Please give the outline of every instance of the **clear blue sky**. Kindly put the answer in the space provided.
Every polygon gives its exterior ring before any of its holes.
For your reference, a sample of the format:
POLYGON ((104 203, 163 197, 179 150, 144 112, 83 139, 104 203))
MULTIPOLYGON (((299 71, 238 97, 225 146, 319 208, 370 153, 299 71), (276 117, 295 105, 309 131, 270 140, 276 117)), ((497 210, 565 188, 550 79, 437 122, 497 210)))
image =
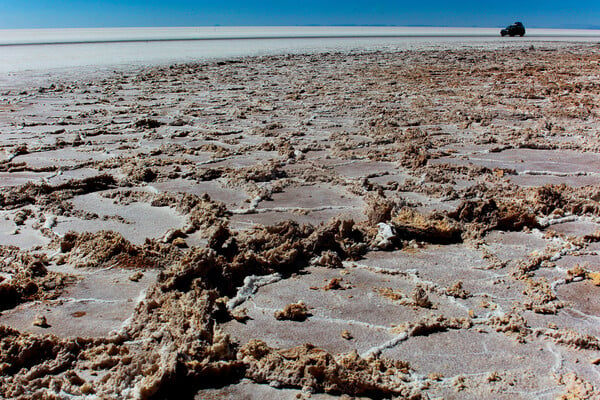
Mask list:
POLYGON ((527 27, 568 28, 600 28, 600 0, 569 1, 565 0, 528 1, 524 0, 447 1, 439 0, 345 0, 222 0, 218 1, 188 0, 30 0, 0 0, 0 29, 23 28, 159 26, 268 25, 401 25, 460 26, 494 27, 506 25, 517 20, 524 22, 527 27))

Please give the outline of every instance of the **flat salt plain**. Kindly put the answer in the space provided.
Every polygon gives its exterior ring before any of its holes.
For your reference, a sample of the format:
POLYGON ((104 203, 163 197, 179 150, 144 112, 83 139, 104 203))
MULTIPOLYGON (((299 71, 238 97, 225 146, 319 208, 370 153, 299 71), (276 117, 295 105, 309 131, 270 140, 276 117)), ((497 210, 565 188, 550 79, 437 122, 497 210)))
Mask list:
POLYGON ((62 78, 78 79, 78 75, 84 73, 88 76, 102 76, 113 71, 153 65, 165 65, 225 58, 285 54, 303 54, 327 51, 341 52, 370 50, 435 49, 470 46, 495 48, 526 42, 597 42, 600 37, 600 30, 528 29, 526 38, 498 39, 499 28, 375 27, 193 27, 189 28, 131 28, 0 30, 0 88, 20 87, 34 82, 42 84, 45 78, 53 79, 62 78))
POLYGON ((370 28, 180 28, 163 29, 0 32, 2 63, 0 106, 0 253, 0 349, 0 395, 7 398, 38 396, 154 398, 348 398, 594 398, 600 385, 600 310, 596 306, 600 285, 599 87, 600 34, 590 31, 529 30, 526 38, 500 38, 496 29, 370 28))

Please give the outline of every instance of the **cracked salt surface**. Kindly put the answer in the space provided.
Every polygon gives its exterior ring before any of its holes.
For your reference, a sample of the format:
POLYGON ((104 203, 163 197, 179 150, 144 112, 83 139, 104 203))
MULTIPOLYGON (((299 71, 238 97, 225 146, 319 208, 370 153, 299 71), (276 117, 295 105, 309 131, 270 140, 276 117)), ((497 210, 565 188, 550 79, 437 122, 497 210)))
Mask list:
MULTIPOLYGON (((408 361, 405 383, 425 398, 552 398, 568 392, 568 372, 598 388, 600 377, 595 363, 600 322, 594 273, 599 271, 598 143, 593 134, 600 95, 594 82, 598 55, 595 46, 513 43, 493 51, 458 46, 422 51, 312 54, 266 57, 118 73, 101 81, 92 79, 0 93, 2 148, 0 155, 0 241, 22 249, 3 248, 0 285, 24 291, 28 282, 56 289, 53 273, 74 274, 79 279, 57 288, 54 298, 19 297, 20 303, 2 312, 0 322, 22 332, 3 331, 2 343, 43 343, 42 333, 54 333, 60 337, 93 336, 97 340, 53 343, 74 349, 60 371, 47 376, 62 385, 60 393, 44 386, 45 395, 83 396, 86 386, 73 384, 72 371, 93 387, 98 397, 160 397, 188 387, 196 398, 293 397, 328 388, 325 373, 300 382, 292 371, 308 357, 320 357, 311 366, 352 350, 367 358, 376 353, 399 362, 408 361), (310 312, 305 321, 277 320, 274 313, 302 300, 310 312), (239 378, 246 376, 258 381, 263 372, 277 386, 287 377, 293 389, 274 388, 239 378), (123 233, 119 236, 69 235, 71 229, 81 232, 109 229, 123 233), (98 254, 97 269, 73 269, 78 253, 85 262, 98 254), (276 364, 261 371, 260 353, 276 364), (38 316, 46 317, 49 327, 31 325, 38 316), (327 222, 334 217, 340 221, 328 227, 303 227, 327 222), (544 90, 524 95, 532 81, 544 90), (560 93, 543 79, 557 77, 560 93), (241 349, 261 349, 241 360, 241 349), (282 350, 260 347, 255 339, 282 350), (586 271, 570 278, 577 265, 586 271), (199 388, 196 384, 217 385, 222 388, 199 388), (296 223, 266 227, 289 219, 296 223), (300 347, 308 342, 323 349, 300 347)), ((26 366, 13 364, 9 378, 0 377, 0 396, 10 397, 18 379, 57 360, 51 357, 26 366)), ((385 387, 386 377, 375 368, 369 376, 373 397, 401 396, 400 387, 385 387)), ((347 384, 330 394, 310 394, 315 398, 363 395, 347 384)), ((31 378, 23 389, 32 395, 43 382, 31 378)), ((335 371, 360 372, 358 363, 335 371)), ((335 375, 332 380, 359 378, 335 375)))

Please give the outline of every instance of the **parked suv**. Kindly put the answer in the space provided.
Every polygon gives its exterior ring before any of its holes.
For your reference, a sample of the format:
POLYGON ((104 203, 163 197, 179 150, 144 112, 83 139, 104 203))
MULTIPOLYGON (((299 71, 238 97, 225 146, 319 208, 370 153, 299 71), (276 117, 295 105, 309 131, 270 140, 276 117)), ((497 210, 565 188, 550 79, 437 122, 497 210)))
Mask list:
POLYGON ((525 29, 524 25, 520 22, 515 22, 500 31, 501 36, 505 36, 508 35, 512 37, 518 35, 522 37, 525 33, 525 29))

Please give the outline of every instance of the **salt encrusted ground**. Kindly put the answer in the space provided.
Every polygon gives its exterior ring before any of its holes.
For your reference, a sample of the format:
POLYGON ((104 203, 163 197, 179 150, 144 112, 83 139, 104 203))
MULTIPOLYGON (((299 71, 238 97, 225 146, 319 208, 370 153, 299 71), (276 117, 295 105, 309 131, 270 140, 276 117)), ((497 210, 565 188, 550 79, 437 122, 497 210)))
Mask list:
POLYGON ((0 312, 0 396, 11 398, 90 396, 101 398, 306 398, 364 397, 371 398, 592 398, 600 396, 600 224, 599 45, 538 45, 534 48, 468 49, 277 56, 150 69, 94 81, 56 82, 43 87, 7 91, 0 96, 0 312))

